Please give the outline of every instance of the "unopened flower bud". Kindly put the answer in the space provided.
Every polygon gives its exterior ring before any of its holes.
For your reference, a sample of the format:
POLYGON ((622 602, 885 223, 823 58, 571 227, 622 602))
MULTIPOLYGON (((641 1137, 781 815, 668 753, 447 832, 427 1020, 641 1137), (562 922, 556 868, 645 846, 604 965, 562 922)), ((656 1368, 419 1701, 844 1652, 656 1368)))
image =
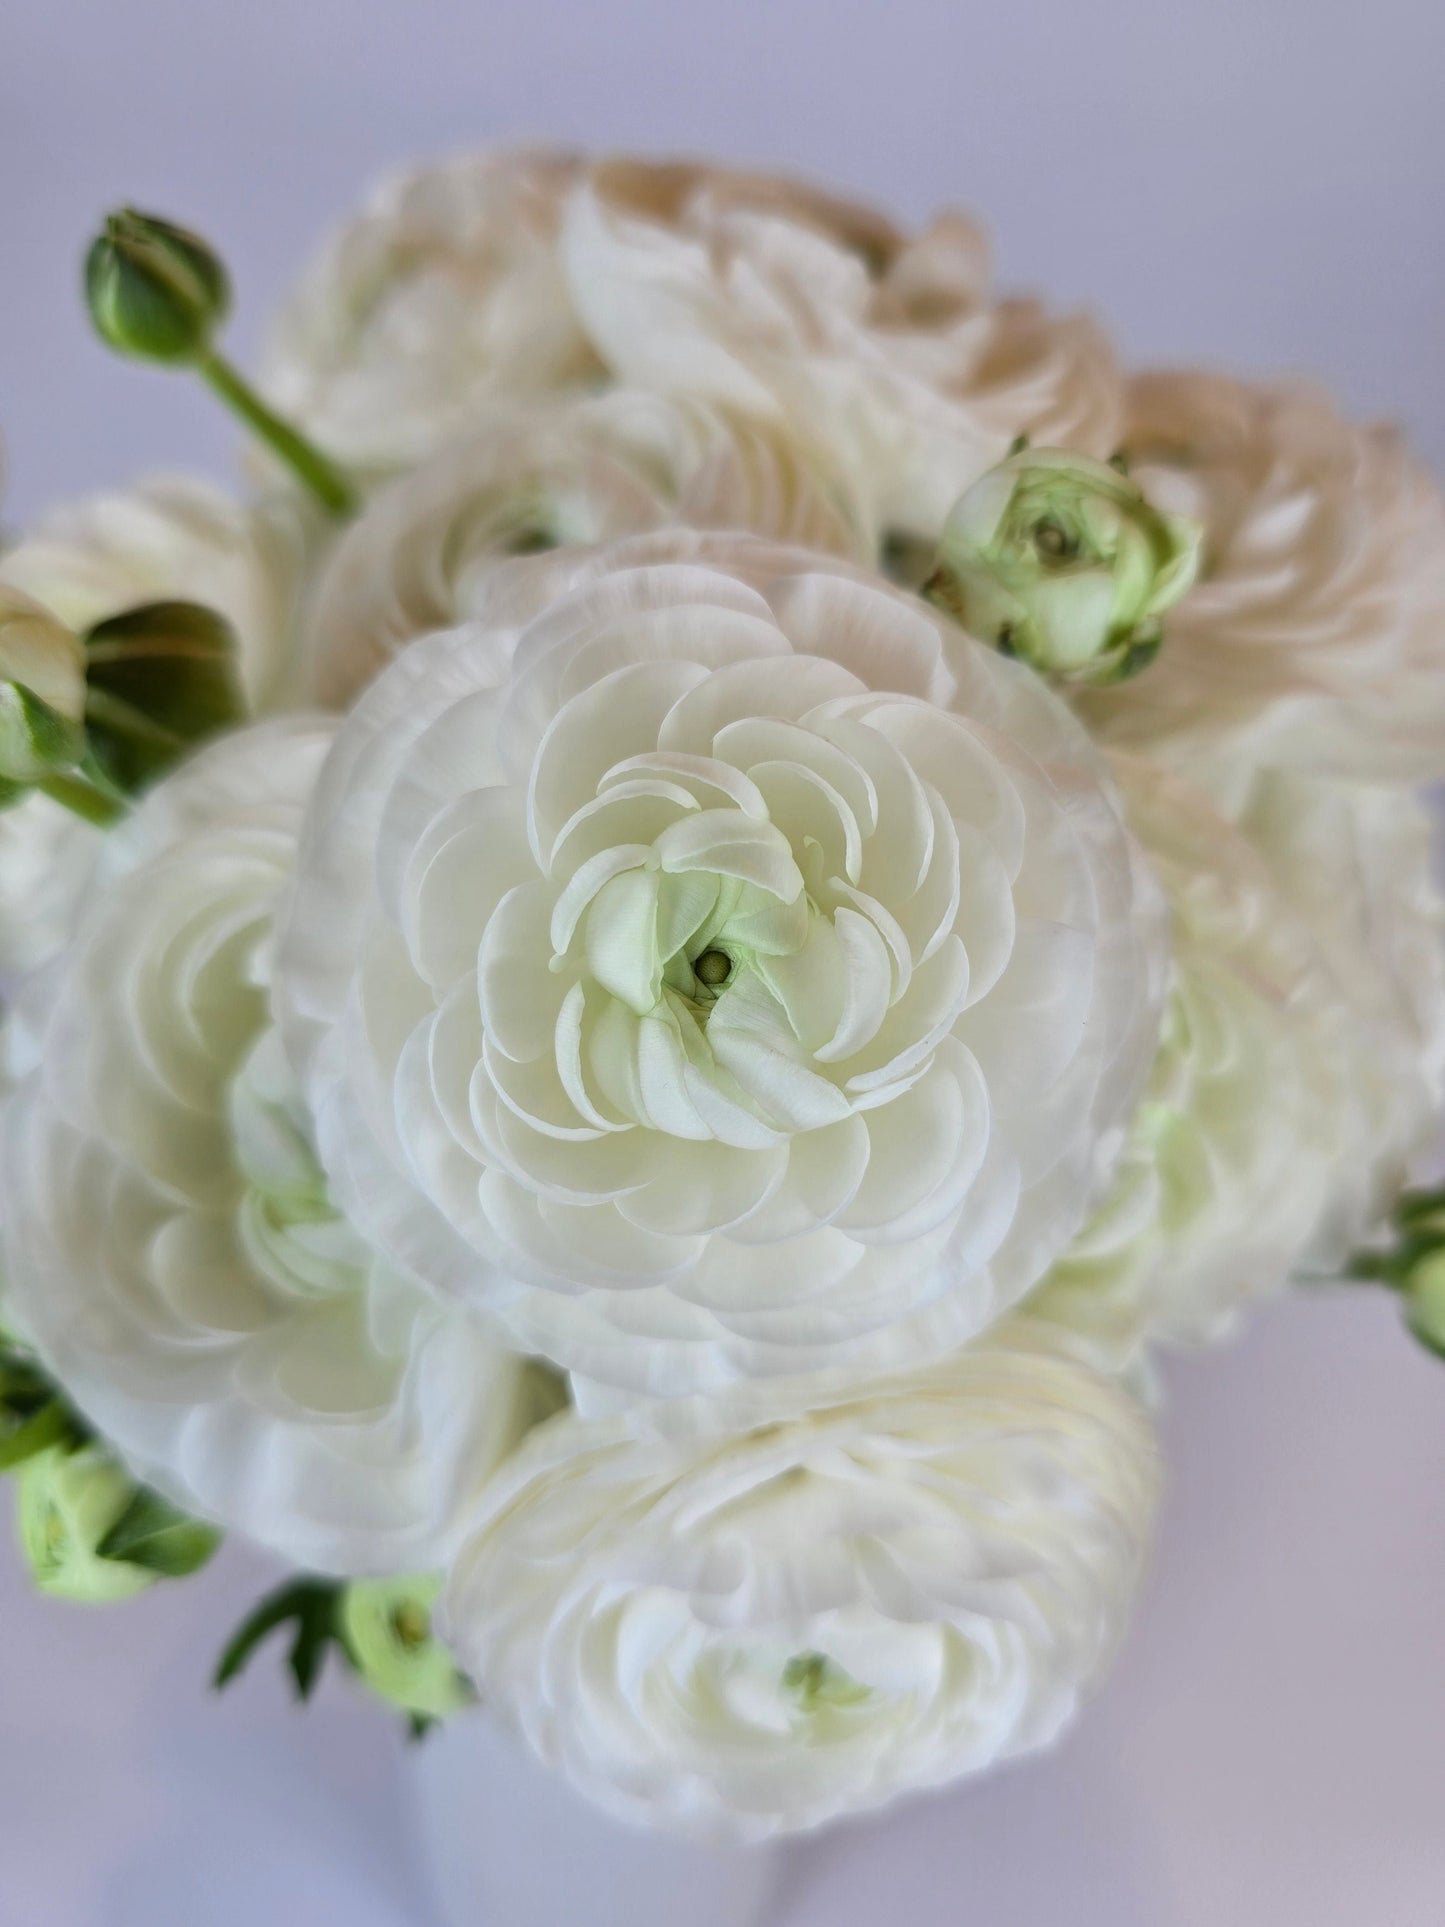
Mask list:
POLYGON ((158 1573, 145 1567, 101 1556, 100 1547, 133 1502, 137 1489, 129 1477, 98 1445, 72 1451, 62 1444, 28 1460, 18 1474, 18 1509, 21 1543, 36 1586, 45 1593, 79 1602, 104 1603, 130 1597, 153 1583, 158 1573))
POLYGON ((1161 615, 1185 593, 1196 575, 1201 532, 1192 524, 1158 514, 1135 483, 1118 467, 1063 449, 1021 448, 984 476, 957 502, 943 529, 935 571, 923 591, 974 635, 1061 679, 1094 683, 1121 681, 1151 661, 1162 641, 1161 615))
POLYGON ((452 1656, 432 1632, 432 1612, 441 1581, 434 1577, 352 1582, 345 1590, 341 1611, 344 1639, 361 1677, 371 1690, 401 1709, 425 1719, 441 1719, 463 1708, 471 1700, 471 1691, 452 1656))
POLYGON ((194 363, 208 351, 214 334, 230 307, 230 283, 222 262, 204 240, 182 228, 129 208, 109 215, 86 257, 85 292, 93 322, 102 338, 121 354, 168 363, 194 363))
POLYGON ((1437 1248, 1413 1263, 1406 1275, 1402 1287, 1407 1321, 1416 1338, 1430 1350, 1445 1357, 1445 1248, 1437 1248))
POLYGON ((30 785, 76 764, 85 747, 86 660, 82 641, 38 602, 0 583, 0 779, 11 785, 30 785))

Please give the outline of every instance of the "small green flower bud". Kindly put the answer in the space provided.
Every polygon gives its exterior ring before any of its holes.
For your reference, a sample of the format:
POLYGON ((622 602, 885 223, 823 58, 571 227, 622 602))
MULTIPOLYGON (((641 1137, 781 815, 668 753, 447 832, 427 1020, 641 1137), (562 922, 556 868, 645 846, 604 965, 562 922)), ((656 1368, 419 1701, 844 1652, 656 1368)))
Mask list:
POLYGON ((182 228, 129 208, 110 214, 85 259, 85 291, 91 317, 100 336, 120 354, 167 363, 192 363, 204 356, 230 305, 230 283, 224 266, 206 241, 182 228))
POLYGON ((116 791, 130 797, 150 785, 202 740, 235 725, 244 715, 233 631, 220 615, 197 604, 175 601, 137 606, 99 624, 86 636, 88 745, 93 766, 116 791))
POLYGON ((432 1632, 432 1612, 440 1586, 439 1577, 430 1577, 354 1582, 346 1587, 341 1608, 343 1635, 359 1675, 372 1691, 407 1712, 429 1719, 441 1719, 467 1706, 473 1694, 453 1658, 432 1632))
POLYGON ((1162 642, 1161 617, 1189 588, 1197 571, 1201 533, 1194 525, 1159 514, 1120 468, 1067 450, 1025 447, 988 472, 956 503, 943 530, 935 569, 923 592, 974 635, 1024 659, 1041 672, 1074 681, 1108 684, 1136 673, 1151 660, 1162 642))
POLYGON ((1445 1249, 1439 1248, 1418 1259, 1410 1268, 1402 1284, 1407 1320, 1414 1335, 1430 1350, 1445 1357, 1445 1249))
POLYGON ((0 778, 8 785, 30 785, 76 764, 85 751, 86 662, 82 641, 38 603, 18 591, 0 583, 0 778))
POLYGON ((130 1597, 153 1583, 159 1574, 144 1567, 103 1557, 98 1549, 134 1501, 137 1489, 127 1474, 98 1445, 70 1451, 62 1444, 28 1460, 18 1473, 18 1513, 21 1543, 36 1586, 46 1594, 86 1603, 105 1603, 130 1597))

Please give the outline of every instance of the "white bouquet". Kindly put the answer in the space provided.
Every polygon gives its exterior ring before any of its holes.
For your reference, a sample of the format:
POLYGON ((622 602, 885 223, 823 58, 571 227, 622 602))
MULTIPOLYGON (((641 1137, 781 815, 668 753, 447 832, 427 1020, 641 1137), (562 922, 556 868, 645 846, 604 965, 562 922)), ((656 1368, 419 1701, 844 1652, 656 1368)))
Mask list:
POLYGON ((786 179, 527 151, 426 167, 389 185, 334 237, 284 309, 254 385, 220 351, 228 277, 205 241, 132 210, 110 217, 86 264, 92 318, 115 349, 199 372, 257 435, 244 493, 169 478, 60 510, 0 556, 0 959, 8 982, 0 1146, 0 1468, 15 1469, 24 1551, 45 1590, 105 1601, 196 1570, 232 1531, 295 1569, 231 1641, 222 1681, 280 1628, 303 1696, 331 1649, 420 1728, 481 1702, 612 1812, 706 1838, 760 1839, 860 1811, 1052 1742, 1096 1684, 1122 1634, 1146 1558, 1158 1476, 1151 1418, 1165 1347, 1217 1340, 1290 1282, 1373 1277, 1400 1291, 1417 1334, 1445 1345, 1445 1197, 1413 1189, 1445 1091, 1445 949, 1418 785, 1445 774, 1445 503, 1392 433, 1348 426, 1320 394, 1186 373, 1127 376, 1094 324, 994 294, 979 229, 950 213, 919 234, 786 179))

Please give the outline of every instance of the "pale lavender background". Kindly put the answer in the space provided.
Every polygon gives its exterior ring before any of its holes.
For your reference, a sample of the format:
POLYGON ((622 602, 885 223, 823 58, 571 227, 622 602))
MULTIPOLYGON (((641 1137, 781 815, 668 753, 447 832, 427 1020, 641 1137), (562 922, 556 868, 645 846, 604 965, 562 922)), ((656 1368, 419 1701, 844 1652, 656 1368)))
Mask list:
MULTIPOLYGON (((240 347, 323 225, 375 170, 408 155, 518 134, 719 153, 806 168, 917 216, 948 197, 972 201, 995 223, 1003 275, 1097 307, 1135 358, 1206 357, 1249 369, 1308 368, 1332 382, 1356 410, 1405 418, 1425 454, 1445 465, 1445 11, 1436 0, 1213 0, 1184 8, 1156 0, 1000 0, 984 9, 955 0, 637 0, 389 0, 8 0, 0 41, 0 397, 14 521, 69 493, 169 463, 225 468, 231 433, 185 382, 118 366, 89 341, 75 301, 76 258, 95 215, 121 197, 172 212, 223 238, 241 283, 240 347)), ((1397 1337, 1390 1305, 1362 1296, 1280 1306, 1235 1350, 1176 1370, 1165 1425, 1173 1480, 1154 1577, 1135 1637, 1102 1700, 1057 1758, 794 1852, 781 1927, 1435 1927, 1445 1914, 1445 1375, 1397 1337)), ((405 1824, 411 1776, 387 1723, 340 1691, 297 1720, 270 1679, 211 1704, 199 1685, 236 1602, 270 1575, 238 1552, 206 1579, 102 1616, 33 1602, 0 1547, 0 1914, 7 1927, 437 1926, 405 1824)))

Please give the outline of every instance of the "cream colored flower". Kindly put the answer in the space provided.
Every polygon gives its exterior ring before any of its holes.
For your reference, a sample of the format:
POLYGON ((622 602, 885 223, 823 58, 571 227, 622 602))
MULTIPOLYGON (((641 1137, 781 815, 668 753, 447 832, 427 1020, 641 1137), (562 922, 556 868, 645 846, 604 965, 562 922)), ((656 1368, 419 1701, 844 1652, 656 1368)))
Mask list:
POLYGON ((1146 1341, 1201 1343, 1224 1335, 1243 1308, 1284 1287, 1298 1266, 1314 1264, 1338 1227, 1363 1228, 1362 1179, 1380 1114, 1368 1095, 1380 1081, 1373 1064, 1375 1039, 1343 994, 1322 950, 1255 849, 1197 794, 1148 767, 1120 760, 1114 764, 1128 803, 1128 819, 1164 884, 1173 915, 1174 975, 1158 1056, 1110 1197, 1029 1306, 1088 1338, 1111 1368, 1127 1363, 1146 1341))
POLYGON ((1078 1229, 1116 1154, 1155 1046, 1165 944, 1157 903, 1083 735, 1048 687, 900 593, 825 558, 742 537, 673 533, 582 556, 541 557, 499 586, 490 615, 414 644, 373 684, 342 728, 310 813, 277 976, 293 1051, 306 1068, 325 1164, 357 1224, 425 1279, 495 1308, 519 1343, 591 1378, 660 1393, 803 1369, 883 1369, 960 1343, 1023 1294, 1078 1229))
POLYGON ((495 1485, 452 1571, 444 1603, 446 1631, 487 1701, 587 1796, 620 1816, 707 1837, 755 1840, 817 1825, 968 1774, 1056 1739, 1106 1665, 1133 1600, 1157 1481, 1148 1421, 1121 1391, 1017 1326, 912 1376, 859 1386, 823 1401, 781 1396, 776 1419, 745 1434, 718 1432, 704 1402, 654 1428, 647 1410, 590 1422, 564 1417, 539 1430, 495 1485))
POLYGON ((591 388, 604 372, 573 311, 556 250, 565 201, 582 168, 575 157, 551 150, 522 150, 466 156, 422 167, 386 182, 336 234, 302 280, 280 316, 263 361, 261 383, 280 410, 301 423, 329 453, 349 462, 382 471, 410 465, 451 437, 478 403, 591 388))
POLYGON ((935 543, 954 501, 1022 435, 1104 457, 1114 450, 1121 421, 1119 380, 1110 346, 1090 321, 1049 316, 1036 302, 988 300, 985 244, 975 224, 949 212, 913 238, 775 185, 772 194, 745 191, 706 170, 678 170, 660 186, 654 170, 628 163, 596 167, 569 203, 562 248, 572 301, 603 362, 618 380, 721 401, 785 423, 849 478, 879 537, 935 543))
POLYGON ((73 1399, 136 1473, 190 1512, 243 1532, 303 1567, 348 1572, 413 1571, 443 1558, 460 1508, 517 1434, 528 1397, 523 1362, 490 1343, 467 1310, 441 1307, 386 1269, 335 1211, 310 1145, 310 1124, 268 1017, 272 918, 291 866, 301 809, 330 741, 331 728, 306 719, 258 725, 223 739, 166 779, 106 847, 111 874, 51 978, 49 1008, 38 1018, 37 1065, 7 1102, 4 1119, 4 1266, 9 1304, 73 1399))
MULTIPOLYGON (((294 623, 312 553, 321 542, 304 509, 285 497, 268 498, 244 507, 202 481, 162 480, 79 500, 52 513, 0 560, 0 587, 15 588, 40 600, 77 633, 146 602, 196 601, 217 610, 234 629, 240 678, 248 700, 258 710, 276 706, 286 694, 294 623)), ((34 967, 64 943, 106 834, 39 794, 0 814, 0 972, 10 976, 34 967)))
POLYGON ((427 631, 454 626, 487 605, 494 572, 517 557, 566 544, 594 544, 675 524, 746 530, 838 554, 864 555, 867 538, 845 512, 841 490, 774 426, 689 400, 616 389, 606 395, 482 409, 464 435, 379 492, 341 542, 320 585, 301 673, 309 693, 329 706, 347 704, 401 646, 427 631))
POLYGON ((1114 449, 1120 421, 1119 382, 1110 347, 1090 322, 1050 317, 1034 302, 989 300, 985 240, 972 220, 949 212, 910 238, 877 213, 783 177, 623 158, 589 163, 569 154, 525 150, 472 156, 420 168, 385 186, 336 236, 282 313, 263 375, 271 397, 338 456, 380 473, 413 465, 465 427, 478 405, 591 390, 609 382, 718 403, 775 425, 848 483, 878 539, 932 547, 952 502, 1023 433, 1104 456, 1114 449))
POLYGON ((1419 1175, 1438 1139, 1445 1094, 1445 908, 1433 861, 1431 812, 1423 800, 1408 792, 1278 773, 1258 779, 1240 816, 1240 827, 1261 853, 1286 897, 1315 936, 1345 1007, 1355 1048, 1354 1082, 1363 1123, 1353 1157, 1338 1176, 1335 1203, 1322 1237, 1319 1262, 1336 1265, 1378 1227, 1407 1178, 1419 1175))
POLYGON ((1133 474, 1157 507, 1202 522, 1206 535, 1199 581, 1169 617, 1167 644, 1154 664, 1129 685, 1080 698, 1089 726, 1111 742, 1161 759, 1215 788, 1228 807, 1260 768, 1408 784, 1445 774, 1445 678, 1441 672, 1445 611, 1445 505, 1436 486, 1391 430, 1347 425, 1323 395, 1305 387, 1254 386, 1205 375, 1144 376, 1132 385, 1126 444, 1133 474))

